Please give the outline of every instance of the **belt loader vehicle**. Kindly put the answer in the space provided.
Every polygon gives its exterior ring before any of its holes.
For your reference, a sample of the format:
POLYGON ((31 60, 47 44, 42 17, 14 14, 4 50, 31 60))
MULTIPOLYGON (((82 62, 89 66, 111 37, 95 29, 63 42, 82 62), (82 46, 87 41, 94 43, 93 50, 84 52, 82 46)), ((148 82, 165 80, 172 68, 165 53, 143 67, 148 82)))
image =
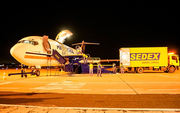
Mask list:
POLYGON ((172 73, 179 69, 179 56, 175 54, 171 53, 168 53, 168 48, 166 47, 135 47, 133 48, 123 48, 119 49, 120 59, 120 66, 123 65, 125 70, 125 71, 129 72, 128 71, 132 72, 143 73, 144 70, 160 70, 166 72, 172 73))

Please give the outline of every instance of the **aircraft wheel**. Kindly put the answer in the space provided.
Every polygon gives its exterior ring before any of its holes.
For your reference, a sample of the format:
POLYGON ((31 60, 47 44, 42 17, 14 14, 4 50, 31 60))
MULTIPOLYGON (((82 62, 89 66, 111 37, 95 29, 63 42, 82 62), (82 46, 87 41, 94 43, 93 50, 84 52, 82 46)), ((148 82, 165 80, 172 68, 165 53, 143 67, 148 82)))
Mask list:
POLYGON ((77 66, 77 68, 75 70, 75 74, 79 74, 83 71, 81 71, 81 66, 77 66))
POLYGON ((36 70, 32 70, 31 75, 35 75, 36 74, 36 70))
POLYGON ((40 76, 40 71, 38 69, 36 72, 36 76, 40 76))
POLYGON ((143 73, 144 70, 143 67, 139 67, 137 70, 138 73, 143 73))
POLYGON ((169 69, 169 73, 174 73, 175 71, 175 67, 171 66, 169 69))

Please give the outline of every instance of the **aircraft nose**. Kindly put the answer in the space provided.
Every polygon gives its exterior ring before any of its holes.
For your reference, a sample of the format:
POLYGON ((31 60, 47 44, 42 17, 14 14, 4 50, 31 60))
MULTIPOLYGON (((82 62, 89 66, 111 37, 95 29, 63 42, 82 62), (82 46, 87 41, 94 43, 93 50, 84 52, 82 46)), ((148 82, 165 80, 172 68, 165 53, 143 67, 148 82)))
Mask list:
POLYGON ((10 50, 10 53, 15 59, 19 61, 19 60, 23 58, 25 54, 25 47, 23 45, 18 44, 14 45, 10 50))

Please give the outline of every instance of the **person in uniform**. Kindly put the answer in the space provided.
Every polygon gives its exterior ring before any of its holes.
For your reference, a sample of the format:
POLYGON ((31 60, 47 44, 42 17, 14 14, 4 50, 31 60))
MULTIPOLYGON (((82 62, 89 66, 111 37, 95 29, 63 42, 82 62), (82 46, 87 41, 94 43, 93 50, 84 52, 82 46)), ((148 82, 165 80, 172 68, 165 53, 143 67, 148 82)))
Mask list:
POLYGON ((77 50, 77 54, 81 54, 82 53, 81 48, 82 47, 78 47, 77 50))
POLYGON ((86 54, 83 54, 83 59, 85 65, 86 54))
POLYGON ((24 71, 23 67, 21 67, 21 78, 23 78, 23 75, 24 71))
POLYGON ((86 54, 85 59, 85 63, 87 63, 88 54, 87 56, 86 54))
POLYGON ((101 72, 102 64, 101 66, 100 61, 97 66, 97 76, 98 78, 100 74, 100 77, 102 77, 101 72))
POLYGON ((124 67, 122 63, 121 63, 120 67, 121 67, 120 71, 121 69, 121 74, 124 74, 124 67))
POLYGON ((113 74, 116 74, 116 65, 117 64, 113 63, 113 74))
POLYGON ((93 63, 91 62, 89 66, 89 72, 90 76, 93 76, 93 63))

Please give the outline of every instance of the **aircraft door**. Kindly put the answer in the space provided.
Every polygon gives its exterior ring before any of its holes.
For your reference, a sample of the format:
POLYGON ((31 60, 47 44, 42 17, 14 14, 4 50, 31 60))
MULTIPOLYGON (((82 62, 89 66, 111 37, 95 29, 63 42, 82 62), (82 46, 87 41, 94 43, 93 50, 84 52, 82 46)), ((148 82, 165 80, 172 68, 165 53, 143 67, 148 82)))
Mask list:
POLYGON ((48 41, 48 36, 44 35, 43 38, 43 46, 45 50, 46 50, 48 54, 51 54, 51 47, 48 41))

